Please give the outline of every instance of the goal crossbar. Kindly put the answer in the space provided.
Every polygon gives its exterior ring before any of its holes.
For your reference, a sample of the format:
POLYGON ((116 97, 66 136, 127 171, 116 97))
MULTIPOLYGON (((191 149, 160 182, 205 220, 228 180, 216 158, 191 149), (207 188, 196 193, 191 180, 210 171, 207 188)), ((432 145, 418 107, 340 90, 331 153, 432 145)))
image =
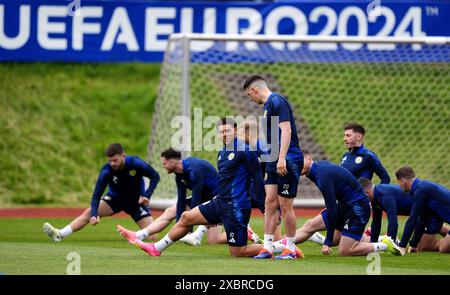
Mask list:
POLYGON ((270 42, 306 42, 310 43, 314 42, 321 43, 376 43, 387 44, 391 43, 404 44, 444 45, 450 45, 450 37, 440 36, 421 36, 417 37, 405 36, 387 36, 383 37, 377 36, 314 36, 306 35, 302 36, 282 35, 264 35, 212 34, 188 33, 178 33, 170 35, 169 40, 174 41, 184 39, 196 41, 247 41, 270 42))

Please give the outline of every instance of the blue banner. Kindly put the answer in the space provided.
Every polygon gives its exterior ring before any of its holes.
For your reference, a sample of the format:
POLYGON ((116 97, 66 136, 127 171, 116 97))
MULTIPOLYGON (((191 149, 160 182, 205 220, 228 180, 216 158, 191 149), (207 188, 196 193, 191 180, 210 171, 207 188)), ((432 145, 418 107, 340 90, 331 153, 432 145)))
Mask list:
POLYGON ((161 62, 169 34, 181 32, 243 34, 333 35, 388 36, 450 36, 450 1, 377 0, 373 1, 304 1, 268 3, 238 2, 171 2, 157 2, 113 0, 101 1, 76 0, 72 1, 56 0, 0 0, 0 61, 66 61, 161 62))

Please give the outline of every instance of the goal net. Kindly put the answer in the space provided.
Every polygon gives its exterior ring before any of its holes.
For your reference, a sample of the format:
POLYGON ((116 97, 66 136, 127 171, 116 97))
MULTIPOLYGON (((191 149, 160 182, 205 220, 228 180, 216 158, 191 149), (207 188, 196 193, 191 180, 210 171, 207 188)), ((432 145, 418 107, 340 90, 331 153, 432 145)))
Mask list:
MULTIPOLYGON (((382 37, 267 36, 180 34, 171 36, 165 54, 160 77, 160 86, 153 119, 148 150, 148 159, 161 174, 161 181, 155 193, 154 202, 167 204, 176 200, 176 189, 174 175, 167 175, 160 163, 160 152, 172 146, 182 150, 183 154, 204 158, 216 166, 217 151, 205 148, 204 144, 214 126, 207 118, 211 116, 262 116, 262 108, 251 102, 242 90, 243 83, 250 74, 263 75, 271 89, 284 95, 293 107, 301 147, 310 150, 316 160, 324 159, 339 163, 346 150, 343 141, 343 124, 349 122, 358 122, 366 128, 365 145, 376 153, 395 182, 394 171, 404 165, 411 165, 419 176, 450 186, 450 38, 438 37, 382 37), (183 118, 188 118, 190 125, 182 124, 183 118)), ((295 204, 302 206, 323 206, 323 201, 320 193, 311 182, 302 176, 295 204)), ((375 184, 380 181, 374 176, 375 184)))

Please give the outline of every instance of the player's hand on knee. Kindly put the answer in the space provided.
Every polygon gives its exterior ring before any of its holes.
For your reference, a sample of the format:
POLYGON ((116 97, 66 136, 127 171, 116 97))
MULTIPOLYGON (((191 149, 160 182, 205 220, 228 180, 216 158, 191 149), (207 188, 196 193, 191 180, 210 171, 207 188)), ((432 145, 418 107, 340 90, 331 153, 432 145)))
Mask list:
POLYGON ((141 205, 148 205, 149 203, 149 199, 143 196, 142 195, 139 199, 138 203, 141 205))
POLYGON ((89 219, 91 220, 89 221, 91 225, 95 225, 99 223, 100 221, 100 217, 98 216, 93 216, 89 219))
POLYGON ((322 254, 326 255, 330 255, 332 252, 332 248, 326 245, 323 245, 322 248, 322 254))
POLYGON ((418 248, 414 247, 409 247, 408 249, 408 253, 418 253, 418 251, 419 253, 418 248))
POLYGON ((277 164, 276 169, 277 167, 277 172, 278 174, 283 176, 287 174, 287 171, 286 162, 285 158, 279 158, 277 164))

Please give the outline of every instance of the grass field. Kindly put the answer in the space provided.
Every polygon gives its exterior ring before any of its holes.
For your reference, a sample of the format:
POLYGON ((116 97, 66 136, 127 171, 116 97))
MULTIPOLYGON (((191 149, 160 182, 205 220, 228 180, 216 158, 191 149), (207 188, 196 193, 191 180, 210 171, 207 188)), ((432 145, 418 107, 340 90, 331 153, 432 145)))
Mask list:
MULTIPOLYGON (((294 261, 256 261, 245 258, 230 258, 226 245, 205 245, 194 247, 178 243, 172 246, 160 257, 150 257, 127 243, 114 231, 117 223, 133 228, 133 223, 130 219, 106 218, 96 227, 89 226, 82 231, 69 237, 60 243, 51 242, 42 231, 43 221, 49 221, 56 226, 64 226, 70 219, 50 219, 32 218, 22 219, 2 218, 0 224, 0 272, 6 274, 65 274, 68 264, 67 255, 72 252, 78 252, 81 258, 81 274, 230 274, 248 275, 253 274, 339 274, 365 275, 367 267, 371 262, 364 257, 337 257, 336 249, 331 257, 322 256, 319 245, 308 242, 300 246, 306 255, 306 259, 294 261)), ((385 252, 381 257, 381 274, 394 274, 405 275, 450 274, 450 255, 436 253, 422 253, 400 257, 395 257, 385 252)), ((253 218, 252 225, 258 233, 262 233, 262 218, 253 218)), ((404 220, 400 220, 400 228, 403 228, 404 220)), ((298 224, 304 223, 304 219, 299 219, 298 224)))
MULTIPOLYGON (((127 153, 145 157, 159 81, 160 65, 133 64, 0 63, 0 131, 2 156, 0 162, 0 207, 28 206, 77 207, 89 201, 99 169, 105 161, 103 150, 110 142, 121 142, 125 145, 127 153)), ((281 71, 276 79, 310 128, 315 140, 335 162, 344 151, 341 126, 344 121, 359 121, 368 127, 367 145, 376 151, 391 174, 398 166, 408 163, 418 169, 420 176, 448 185, 450 156, 448 152, 450 123, 449 66, 415 67, 405 71, 387 65, 354 66, 350 65, 320 66, 306 64, 287 71, 281 71), (347 106, 359 98, 364 93, 364 102, 347 113, 347 106), (288 74, 304 82, 300 88, 295 82, 288 85, 280 83, 289 79, 288 74), (376 89, 366 93, 364 89, 376 89)), ((308 242, 301 246, 307 257, 304 261, 258 261, 230 258, 226 245, 193 247, 177 243, 159 258, 150 258, 127 243, 114 231, 117 223, 133 227, 132 221, 127 219, 104 218, 100 225, 94 228, 90 226, 60 243, 53 243, 41 232, 44 219, 34 218, 20 219, 0 218, 0 274, 66 274, 67 255, 74 251, 81 255, 81 274, 365 274, 369 261, 364 257, 338 258, 336 249, 331 257, 323 257, 318 246, 308 242)), ((450 256, 436 253, 421 253, 404 257, 394 257, 389 254, 381 254, 381 274, 450 274, 450 256)), ((225 94, 215 90, 218 86, 210 82, 209 92, 198 91, 192 98, 193 106, 202 106, 208 114, 223 115, 233 110, 226 103, 225 94)), ((51 219, 55 226, 64 226, 70 219, 51 219)), ((262 219, 255 219, 254 228, 258 233, 262 233, 262 219)), ((205 78, 198 81, 213 81, 206 70, 202 74, 205 78)), ((217 155, 210 152, 211 160, 217 155)))

